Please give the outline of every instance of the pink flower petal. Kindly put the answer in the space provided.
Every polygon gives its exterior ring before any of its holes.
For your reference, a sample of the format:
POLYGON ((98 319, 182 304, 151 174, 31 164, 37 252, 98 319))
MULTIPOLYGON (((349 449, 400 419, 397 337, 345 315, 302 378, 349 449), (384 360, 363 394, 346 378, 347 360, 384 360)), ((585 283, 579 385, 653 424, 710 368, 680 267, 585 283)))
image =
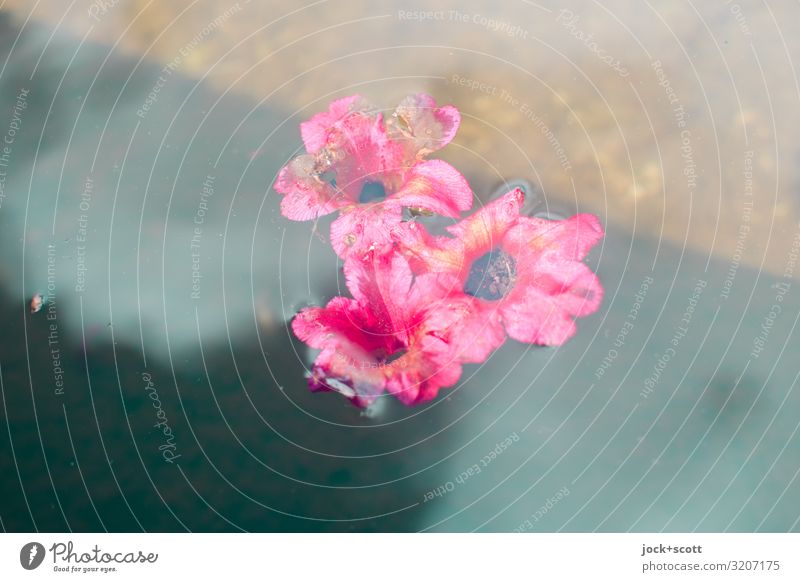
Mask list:
POLYGON ((547 250, 551 250, 566 259, 575 260, 582 260, 596 243, 604 236, 604 231, 597 217, 590 214, 579 214, 564 220, 547 220, 535 218, 524 217, 520 219, 518 224, 511 228, 505 238, 504 243, 505 248, 510 250, 515 249, 540 252, 547 250))
POLYGON ((458 293, 450 296, 429 314, 429 326, 446 331, 446 337, 454 355, 463 363, 483 363, 491 353, 503 344, 506 338, 498 305, 483 301, 458 293))
POLYGON ((528 279, 519 279, 517 288, 502 302, 501 309, 506 330, 511 337, 519 341, 547 345, 561 345, 575 333, 574 317, 586 316, 596 311, 602 301, 603 289, 595 274, 583 263, 566 260, 551 252, 542 257, 534 274, 528 279))
POLYGON ((412 313, 421 310, 421 306, 409 303, 411 289, 414 279, 408 263, 400 254, 392 252, 383 254, 370 252, 362 257, 350 256, 345 262, 344 271, 348 288, 360 305, 370 312, 375 319, 377 328, 385 328, 386 333, 395 335, 400 341, 407 341, 413 331, 412 313))
POLYGON ((391 231, 402 221, 402 212, 400 208, 387 208, 377 204, 371 207, 365 206, 357 206, 344 210, 336 220, 331 224, 330 239, 335 252, 340 257, 345 258, 352 252, 356 254, 366 252, 371 248, 376 251, 392 245, 391 231))
POLYGON ((353 200, 357 201, 364 181, 389 181, 404 170, 403 151, 399 145, 389 139, 381 115, 370 117, 358 114, 347 117, 329 132, 326 150, 334 161, 332 169, 336 174, 337 186, 341 189, 350 192, 353 200))
POLYGON ((387 348, 387 338, 384 334, 374 333, 373 329, 376 327, 374 318, 358 304, 355 300, 343 297, 334 297, 325 308, 314 307, 302 310, 292 321, 292 328, 297 337, 314 348, 321 349, 337 344, 351 343, 361 346, 364 350, 373 351, 387 348))
POLYGON ((450 348, 447 343, 432 335, 426 335, 420 338, 417 349, 392 362, 391 374, 387 374, 386 390, 396 397, 406 405, 413 405, 430 400, 436 397, 440 389, 454 385, 460 378, 462 370, 460 363, 452 356, 450 348))
POLYGON ((321 180, 314 172, 314 161, 311 156, 305 155, 294 159, 280 170, 274 187, 277 192, 284 195, 281 204, 281 211, 284 216, 292 220, 302 221, 311 220, 330 213, 348 204, 347 200, 342 197, 331 185, 321 180))
POLYGON ((327 111, 316 114, 309 120, 300 124, 301 135, 307 151, 311 154, 315 154, 325 146, 328 138, 328 133, 335 124, 352 112, 365 110, 368 106, 367 102, 359 95, 352 95, 334 101, 330 103, 327 111))
POLYGON ((385 376, 381 371, 381 357, 403 347, 391 334, 382 333, 371 313, 352 299, 336 297, 324 308, 311 308, 301 311, 292 322, 292 329, 298 337, 312 347, 322 350, 315 360, 309 376, 309 386, 313 391, 325 390, 336 391, 351 399, 359 406, 366 406, 385 390, 385 376))
POLYGON ((524 202, 524 193, 519 189, 515 189, 473 213, 473 214, 455 225, 448 227, 447 230, 463 244, 467 259, 471 261, 495 248, 499 247, 508 230, 518 222, 520 216, 519 212, 524 202))
POLYGON ((472 206, 473 194, 466 180, 455 168, 441 160, 431 160, 415 164, 404 177, 403 185, 399 190, 390 196, 387 205, 397 205, 405 207, 418 207, 443 216, 452 217, 457 217, 472 206))
POLYGON ((429 233, 422 224, 412 221, 398 223, 393 227, 390 234, 395 246, 399 252, 408 259, 413 271, 417 273, 435 272, 440 273, 459 273, 463 267, 465 259, 463 251, 463 245, 458 239, 442 236, 434 236, 429 233))

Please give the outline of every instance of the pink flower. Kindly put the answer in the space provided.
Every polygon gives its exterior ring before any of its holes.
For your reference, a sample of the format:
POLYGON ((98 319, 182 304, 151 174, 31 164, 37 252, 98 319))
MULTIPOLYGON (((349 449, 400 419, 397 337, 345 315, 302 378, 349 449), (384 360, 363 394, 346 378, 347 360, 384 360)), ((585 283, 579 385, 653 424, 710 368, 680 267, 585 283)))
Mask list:
POLYGON ((353 250, 361 252, 390 243, 389 231, 402 220, 402 208, 407 207, 455 218, 472 206, 472 193, 468 183, 456 169, 441 160, 424 160, 423 156, 442 147, 452 139, 460 121, 457 110, 450 106, 436 108, 434 100, 425 94, 405 98, 387 126, 381 113, 372 110, 360 96, 354 96, 334 101, 327 112, 320 113, 301 125, 301 132, 307 151, 282 168, 276 180, 275 190, 284 195, 280 208, 285 217, 295 220, 310 220, 339 210, 341 214, 331 227, 331 243, 339 256, 345 257, 353 250))
POLYGON ((433 278, 426 276, 414 277, 406 260, 398 253, 383 254, 369 253, 366 259, 348 259, 345 264, 347 283, 355 298, 335 297, 323 308, 309 308, 300 312, 292 322, 293 331, 303 341, 322 352, 315 359, 309 374, 309 387, 313 390, 333 390, 346 396, 359 406, 367 406, 385 392, 391 393, 408 406, 435 398, 440 388, 454 385, 461 376, 461 366, 445 338, 453 334, 449 327, 458 324, 454 314, 441 313, 431 301, 433 278))
POLYGON ((403 208, 455 218, 472 206, 472 193, 464 177, 447 163, 425 157, 451 142, 460 124, 460 115, 453 106, 437 107, 431 96, 420 94, 406 97, 387 120, 358 94, 332 102, 328 109, 300 125, 306 151, 281 169, 274 187, 282 195, 281 212, 292 220, 310 220, 339 211, 331 226, 331 244, 343 261, 347 285, 354 298, 335 297, 326 306, 304 309, 291 323, 297 337, 320 352, 308 372, 310 389, 337 391, 364 407, 387 392, 409 405, 433 399, 441 388, 452 386, 462 376, 461 364, 482 362, 509 337, 528 343, 560 346, 576 332, 575 319, 597 311, 603 297, 603 286, 582 260, 605 233, 596 217, 585 213, 554 222, 521 215, 524 194, 517 188, 448 229, 450 236, 432 236, 416 221, 403 222, 403 208))
POLYGON ((560 346, 576 332, 574 317, 588 316, 600 306, 604 290, 594 273, 581 261, 604 234, 598 219, 591 214, 579 214, 566 220, 552 221, 519 215, 525 195, 517 188, 448 229, 452 237, 434 237, 412 221, 395 226, 394 234, 398 247, 409 259, 415 272, 435 275, 438 289, 432 293, 441 298, 438 305, 449 310, 458 320, 457 333, 447 338, 463 362, 481 362, 509 336, 521 342, 560 346))

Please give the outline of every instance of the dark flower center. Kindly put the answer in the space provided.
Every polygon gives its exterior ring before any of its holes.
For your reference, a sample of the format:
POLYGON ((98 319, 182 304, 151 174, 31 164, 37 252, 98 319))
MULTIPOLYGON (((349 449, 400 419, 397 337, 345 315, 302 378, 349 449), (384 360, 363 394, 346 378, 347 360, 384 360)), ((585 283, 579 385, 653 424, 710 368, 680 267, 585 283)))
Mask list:
POLYGON ((335 172, 331 171, 332 170, 328 170, 320 174, 320 179, 324 182, 330 184, 333 188, 337 188, 336 176, 335 172))
POLYGON ((402 357, 408 352, 404 349, 400 349, 383 359, 383 364, 390 365, 402 357))
POLYGON ((363 184, 358 198, 358 202, 363 203, 367 203, 379 201, 386 198, 386 191, 384 185, 380 182, 368 181, 363 184))
POLYGON ((464 286, 464 293, 478 298, 493 301, 501 299, 507 295, 516 281, 516 261, 512 256, 500 249, 490 251, 474 261, 464 286))

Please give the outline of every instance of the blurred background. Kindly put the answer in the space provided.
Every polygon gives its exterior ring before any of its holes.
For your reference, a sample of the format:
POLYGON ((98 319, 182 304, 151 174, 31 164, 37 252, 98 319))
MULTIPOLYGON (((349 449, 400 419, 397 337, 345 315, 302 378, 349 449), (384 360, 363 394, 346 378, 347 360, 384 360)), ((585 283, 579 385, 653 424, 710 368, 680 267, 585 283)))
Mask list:
POLYGON ((545 2, 319 0, 308 4, 284 1, 6 0, 0 7, 0 360, 0 527, 10 531, 800 531, 800 402, 798 348, 800 227, 798 216, 799 39, 790 27, 800 12, 796 3, 745 0, 704 3, 621 0, 545 2), (302 148, 298 125, 336 98, 359 92, 388 111, 405 95, 422 91, 459 108, 464 121, 453 143, 436 154, 465 173, 481 205, 516 178, 532 183, 538 211, 560 217, 580 211, 598 214, 608 234, 588 258, 607 290, 600 311, 580 321, 577 337, 557 350, 508 342, 482 366, 467 366, 461 382, 432 402, 410 409, 389 398, 364 412, 336 394, 310 394, 302 375, 313 357, 286 326, 297 310, 344 293, 339 264, 327 242, 329 218, 314 225, 284 220, 272 182, 277 170, 302 148), (30 299, 39 292, 48 300, 41 312, 29 313, 30 299))

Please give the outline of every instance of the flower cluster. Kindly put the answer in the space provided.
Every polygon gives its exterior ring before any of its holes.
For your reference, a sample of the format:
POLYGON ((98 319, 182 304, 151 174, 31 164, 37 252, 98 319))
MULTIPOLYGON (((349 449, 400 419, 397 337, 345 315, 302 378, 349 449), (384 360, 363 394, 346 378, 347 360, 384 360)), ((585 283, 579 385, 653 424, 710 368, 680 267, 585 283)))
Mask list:
POLYGON ((431 235, 421 222, 403 217, 435 214, 456 219, 472 206, 473 194, 465 178, 450 164, 426 157, 452 141, 460 123, 459 111, 451 106, 438 107, 431 96, 420 94, 405 98, 387 120, 358 94, 332 102, 327 110, 300 125, 306 152, 282 167, 274 187, 282 196, 281 213, 292 220, 309 220, 338 211, 330 233, 331 246, 343 260, 346 283, 353 298, 335 297, 324 307, 305 308, 292 321, 293 330, 301 340, 320 351, 308 375, 311 390, 335 390, 363 407, 388 392, 409 406, 435 398, 440 388, 450 387, 460 379, 463 363, 482 363, 509 337, 528 344, 561 345, 575 333, 575 319, 596 311, 604 293, 598 278, 582 261, 604 233, 596 216, 582 213, 565 220, 546 220, 523 215, 524 192, 516 188, 447 228, 447 235, 431 235))

